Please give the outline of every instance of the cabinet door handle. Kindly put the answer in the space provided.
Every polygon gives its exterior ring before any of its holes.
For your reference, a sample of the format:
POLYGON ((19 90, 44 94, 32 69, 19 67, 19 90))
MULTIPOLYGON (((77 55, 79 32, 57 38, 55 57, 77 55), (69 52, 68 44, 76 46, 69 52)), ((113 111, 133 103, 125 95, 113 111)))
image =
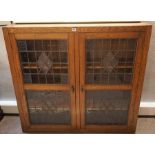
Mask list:
POLYGON ((81 86, 81 92, 84 92, 84 88, 85 87, 81 86))
POLYGON ((75 90, 74 85, 71 86, 72 92, 76 91, 75 90))

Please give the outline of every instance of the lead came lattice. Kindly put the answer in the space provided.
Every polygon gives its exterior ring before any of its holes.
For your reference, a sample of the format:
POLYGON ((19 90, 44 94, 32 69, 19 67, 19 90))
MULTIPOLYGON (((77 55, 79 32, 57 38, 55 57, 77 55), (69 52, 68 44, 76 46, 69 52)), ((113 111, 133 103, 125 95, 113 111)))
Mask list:
POLYGON ((137 43, 137 39, 89 39, 87 40, 86 41, 86 73, 85 80, 87 84, 131 84, 132 80, 134 63, 136 50, 137 43))
POLYGON ((71 122, 71 116, 70 109, 71 111, 70 97, 70 93, 67 91, 57 91, 51 90, 53 91, 42 90, 44 91, 27 90, 26 93, 27 100, 31 123, 36 124, 70 124, 71 122))
POLYGON ((24 82, 27 83, 32 83, 53 84, 67 84, 68 82, 68 44, 67 40, 19 40, 17 41, 18 49, 20 54, 20 58, 23 74, 24 82))
POLYGON ((130 101, 131 92, 127 90, 88 90, 86 92, 86 124, 109 124, 127 124, 128 118, 128 112, 130 101))

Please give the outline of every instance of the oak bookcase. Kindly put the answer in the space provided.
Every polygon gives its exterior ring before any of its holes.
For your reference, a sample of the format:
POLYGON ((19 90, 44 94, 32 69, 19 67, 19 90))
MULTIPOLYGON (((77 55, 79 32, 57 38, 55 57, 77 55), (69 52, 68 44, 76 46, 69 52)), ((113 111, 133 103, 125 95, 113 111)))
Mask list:
POLYGON ((91 23, 33 24, 13 24, 3 27, 4 36, 6 44, 11 71, 17 100, 23 132, 37 132, 86 133, 112 133, 133 133, 135 132, 142 88, 151 32, 151 24, 140 22, 130 22, 128 23, 91 23))

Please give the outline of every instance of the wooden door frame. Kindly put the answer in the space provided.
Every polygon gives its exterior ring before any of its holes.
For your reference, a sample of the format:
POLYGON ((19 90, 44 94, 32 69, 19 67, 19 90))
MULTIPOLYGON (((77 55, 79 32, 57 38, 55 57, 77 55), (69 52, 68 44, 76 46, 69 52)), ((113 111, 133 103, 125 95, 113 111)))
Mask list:
POLYGON ((121 131, 129 132, 135 128, 133 128, 134 116, 134 108, 136 95, 138 80, 142 58, 143 47, 142 46, 144 42, 144 38, 145 38, 144 32, 117 32, 105 33, 100 32, 102 33, 83 33, 79 34, 79 46, 80 52, 79 50, 80 56, 80 90, 80 99, 81 119, 81 131, 106 132, 113 132, 113 131, 117 132, 121 131), (134 66, 133 81, 131 85, 121 85, 123 86, 117 85, 110 85, 112 86, 106 85, 91 85, 85 84, 85 40, 88 39, 98 39, 101 38, 137 38, 138 45, 136 51, 135 62, 134 66), (128 116, 128 124, 126 125, 86 125, 85 122, 85 90, 131 90, 131 99, 129 107, 128 116))
POLYGON ((6 43, 6 47, 7 49, 10 66, 11 71, 14 85, 15 92, 17 100, 17 104, 19 109, 19 113, 22 125, 22 127, 23 131, 28 132, 60 132, 68 132, 73 130, 76 129, 76 110, 75 89, 75 77, 75 68, 74 70, 75 63, 74 58, 75 60, 74 51, 74 34, 70 32, 62 33, 53 33, 55 32, 47 33, 9 33, 9 29, 5 28, 3 30, 6 43), (47 84, 25 84, 24 85, 22 72, 20 62, 16 40, 17 39, 32 39, 30 40, 37 39, 68 39, 68 68, 69 72, 68 74, 69 80, 69 84, 60 85, 54 84, 53 85, 47 84), (66 90, 70 91, 71 97, 71 125, 54 125, 50 124, 44 125, 45 124, 40 125, 36 125, 31 123, 29 119, 29 115, 26 97, 25 92, 25 90, 66 90))

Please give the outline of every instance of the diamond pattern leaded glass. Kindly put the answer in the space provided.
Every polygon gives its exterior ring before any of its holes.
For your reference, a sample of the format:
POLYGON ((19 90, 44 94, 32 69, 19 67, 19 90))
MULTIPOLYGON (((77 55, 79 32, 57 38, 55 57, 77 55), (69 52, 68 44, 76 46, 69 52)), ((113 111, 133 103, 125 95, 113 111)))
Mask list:
POLYGON ((90 91, 86 91, 86 96, 85 100, 86 104, 86 124, 99 124, 97 125, 106 124, 127 124, 128 116, 128 108, 129 108, 131 92, 127 90, 88 90, 90 91))
POLYGON ((68 82, 68 41, 66 40, 17 40, 18 50, 20 54, 20 58, 22 69, 24 82, 27 83, 55 84, 67 84, 68 82))
POLYGON ((137 39, 87 39, 86 42, 86 73, 85 80, 87 84, 131 84, 132 80, 135 55, 137 43, 137 39))
POLYGON ((27 100, 29 113, 31 123, 36 124, 69 124, 71 123, 70 102, 70 93, 67 91, 43 91, 27 90, 26 93, 27 100))

